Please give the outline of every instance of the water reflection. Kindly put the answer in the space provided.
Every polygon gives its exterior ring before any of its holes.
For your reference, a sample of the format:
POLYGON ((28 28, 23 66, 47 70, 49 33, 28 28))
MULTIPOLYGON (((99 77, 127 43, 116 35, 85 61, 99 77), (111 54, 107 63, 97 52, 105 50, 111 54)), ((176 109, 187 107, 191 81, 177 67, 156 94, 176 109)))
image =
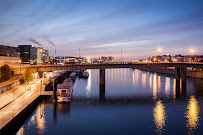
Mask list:
POLYGON ((147 75, 146 74, 142 74, 142 85, 145 89, 146 85, 146 81, 147 75))
POLYGON ((200 115, 199 117, 200 108, 198 104, 198 102, 195 98, 194 96, 191 96, 189 100, 189 102, 187 106, 187 111, 185 117, 187 118, 187 122, 186 127, 188 127, 189 131, 188 133, 190 134, 194 134, 193 133, 196 128, 197 130, 199 125, 200 115))
POLYGON ((158 92, 161 92, 161 78, 162 77, 158 76, 158 92))
POLYGON ((165 79, 165 93, 168 97, 169 94, 170 88, 170 79, 171 78, 167 77, 165 79))
POLYGON ((46 122, 45 124, 46 119, 45 121, 44 111, 45 107, 44 104, 41 104, 40 107, 37 108, 36 113, 36 119, 37 127, 39 130, 39 134, 43 134, 45 129, 45 126, 46 122))
POLYGON ((59 103, 57 104, 58 108, 58 113, 61 114, 66 114, 70 113, 71 103, 67 103, 63 104, 64 103, 59 103))
POLYGON ((16 134, 17 135, 24 135, 24 126, 22 126, 18 131, 16 134))
MULTIPOLYGON (((149 87, 152 88, 152 75, 150 75, 149 80, 149 87)), ((150 88, 150 90, 151 90, 151 89, 150 88)))
POLYGON ((138 83, 139 79, 139 70, 137 69, 135 69, 132 74, 134 74, 132 76, 133 80, 132 78, 133 84, 133 86, 136 86, 139 82, 138 83))
POLYGON ((173 79, 173 98, 176 99, 176 79, 173 79))
POLYGON ((86 97, 90 97, 91 87, 91 79, 92 81, 91 76, 91 70, 88 70, 89 74, 88 80, 87 80, 86 93, 86 97))
POLYGON ((53 102, 53 119, 56 124, 57 116, 57 102, 53 102))
POLYGON ((157 77, 156 73, 154 73, 153 80, 153 99, 156 99, 157 97, 157 77))
POLYGON ((166 125, 166 114, 164 105, 160 99, 159 101, 157 101, 154 108, 153 109, 154 122, 156 127, 156 133, 160 134, 163 133, 165 125, 166 125))

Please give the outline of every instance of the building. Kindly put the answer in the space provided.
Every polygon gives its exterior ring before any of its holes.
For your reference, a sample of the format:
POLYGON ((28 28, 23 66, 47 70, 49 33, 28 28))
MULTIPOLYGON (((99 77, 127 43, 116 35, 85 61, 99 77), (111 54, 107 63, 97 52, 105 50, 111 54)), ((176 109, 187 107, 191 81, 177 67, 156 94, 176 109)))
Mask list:
POLYGON ((151 62, 160 62, 161 60, 161 56, 152 56, 147 59, 151 62))
POLYGON ((37 62, 37 48, 32 45, 18 45, 19 50, 20 54, 20 58, 22 62, 22 63, 27 64, 36 64, 37 62))
POLYGON ((203 55, 188 55, 184 56, 184 62, 199 62, 203 60, 203 55))
POLYGON ((101 56, 101 61, 105 62, 106 60, 107 62, 107 57, 103 56, 101 56))
POLYGON ((107 60, 110 61, 114 61, 114 57, 110 56, 108 56, 107 60))
POLYGON ((167 54, 162 56, 161 57, 160 62, 172 62, 172 60, 170 59, 172 59, 171 55, 167 54))
POLYGON ((48 62, 49 58, 49 51, 42 48, 37 47, 39 48, 32 46, 34 45, 18 45, 19 50, 20 54, 20 58, 22 62, 22 63, 27 64, 42 64, 44 62, 48 62))
POLYGON ((8 66, 14 65, 18 65, 19 63, 19 55, 18 50, 20 50, 16 47, 7 46, 3 45, 0 45, 0 66, 1 66, 5 64, 10 65, 8 66))
POLYGON ((182 54, 178 54, 174 56, 173 55, 172 60, 174 62, 184 62, 184 56, 180 55, 182 54))

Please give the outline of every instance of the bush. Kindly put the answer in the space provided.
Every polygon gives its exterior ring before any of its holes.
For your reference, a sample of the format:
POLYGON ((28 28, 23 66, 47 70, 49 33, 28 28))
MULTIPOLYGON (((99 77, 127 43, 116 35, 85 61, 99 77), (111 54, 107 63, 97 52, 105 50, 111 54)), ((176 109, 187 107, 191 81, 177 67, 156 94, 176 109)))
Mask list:
POLYGON ((3 65, 5 66, 2 66, 0 72, 1 70, 1 72, 0 82, 3 82, 8 80, 12 78, 13 76, 12 72, 9 66, 7 65, 3 65))

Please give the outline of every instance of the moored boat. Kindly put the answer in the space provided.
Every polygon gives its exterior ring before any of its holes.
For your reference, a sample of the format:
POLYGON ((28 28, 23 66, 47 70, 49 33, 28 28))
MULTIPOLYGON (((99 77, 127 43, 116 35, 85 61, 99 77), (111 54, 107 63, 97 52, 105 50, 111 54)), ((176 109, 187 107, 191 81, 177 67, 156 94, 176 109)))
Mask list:
POLYGON ((74 79, 76 78, 76 72, 72 72, 69 76, 69 78, 74 79))
POLYGON ((78 77, 83 77, 83 70, 80 70, 78 74, 78 77))
POLYGON ((57 87, 57 102, 70 102, 72 98, 73 84, 72 80, 69 78, 67 80, 66 78, 62 84, 58 84, 57 87))
POLYGON ((83 77, 86 78, 89 76, 89 73, 86 71, 83 72, 83 77))

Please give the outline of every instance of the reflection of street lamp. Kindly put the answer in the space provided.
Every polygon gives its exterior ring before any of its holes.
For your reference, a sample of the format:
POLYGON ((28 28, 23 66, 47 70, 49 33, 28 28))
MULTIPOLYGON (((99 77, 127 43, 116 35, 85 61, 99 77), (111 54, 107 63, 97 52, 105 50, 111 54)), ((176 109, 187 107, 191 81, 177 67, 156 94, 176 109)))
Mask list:
POLYGON ((20 66, 20 77, 21 75, 21 64, 22 60, 19 60, 20 66))

